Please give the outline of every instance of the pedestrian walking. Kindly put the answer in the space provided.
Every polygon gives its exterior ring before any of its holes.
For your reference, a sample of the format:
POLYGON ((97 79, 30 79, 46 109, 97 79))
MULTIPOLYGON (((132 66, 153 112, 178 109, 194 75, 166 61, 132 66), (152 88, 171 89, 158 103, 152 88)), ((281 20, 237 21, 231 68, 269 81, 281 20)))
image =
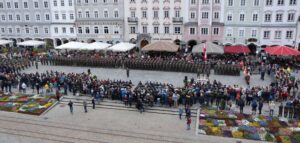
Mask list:
POLYGON ((129 68, 126 68, 126 72, 127 78, 129 78, 130 72, 129 68))
POLYGON ((182 119, 183 109, 181 105, 178 110, 179 114, 179 119, 181 120, 182 119))
POLYGON ((93 97, 92 101, 92 105, 93 107, 91 108, 95 109, 95 99, 93 97))
POLYGON ((88 112, 87 109, 87 103, 85 99, 83 102, 84 110, 84 112, 87 113, 88 112))
POLYGON ((251 105, 252 107, 252 115, 256 115, 257 105, 256 99, 255 101, 254 99, 251 105))
POLYGON ((240 114, 243 114, 243 109, 245 105, 244 100, 242 99, 240 99, 238 103, 240 108, 240 114))
POLYGON ((37 70, 38 68, 38 62, 36 60, 35 64, 37 70))
POLYGON ((275 107, 275 105, 274 101, 270 101, 269 104, 269 111, 270 109, 269 113, 270 111, 270 116, 273 116, 275 107))
POLYGON ((27 93, 26 92, 27 85, 26 85, 24 81, 21 85, 23 92, 23 93, 27 93))
POLYGON ((70 113, 73 114, 73 102, 70 100, 68 104, 68 105, 70 109, 70 113))
POLYGON ((187 121, 187 130, 190 130, 191 127, 190 126, 192 121, 190 116, 189 118, 188 116, 187 121))
POLYGON ((261 113, 263 106, 263 101, 261 100, 260 99, 258 108, 259 112, 259 115, 261 115, 261 113))

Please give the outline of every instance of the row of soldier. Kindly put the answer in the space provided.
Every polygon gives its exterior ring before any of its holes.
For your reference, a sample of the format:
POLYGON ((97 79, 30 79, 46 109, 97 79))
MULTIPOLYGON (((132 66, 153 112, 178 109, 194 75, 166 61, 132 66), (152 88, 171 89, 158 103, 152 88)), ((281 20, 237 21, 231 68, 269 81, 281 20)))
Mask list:
POLYGON ((203 74, 209 72, 211 68, 211 64, 205 63, 198 63, 200 64, 191 63, 183 61, 165 61, 159 60, 131 59, 125 58, 123 59, 119 58, 115 59, 111 58, 102 58, 98 60, 93 59, 89 58, 75 58, 59 57, 55 57, 50 59, 46 58, 42 58, 41 61, 42 64, 58 65, 69 66, 85 66, 98 67, 117 68, 121 68, 119 67, 125 68, 145 70, 154 70, 167 71, 180 72, 199 73, 203 74))

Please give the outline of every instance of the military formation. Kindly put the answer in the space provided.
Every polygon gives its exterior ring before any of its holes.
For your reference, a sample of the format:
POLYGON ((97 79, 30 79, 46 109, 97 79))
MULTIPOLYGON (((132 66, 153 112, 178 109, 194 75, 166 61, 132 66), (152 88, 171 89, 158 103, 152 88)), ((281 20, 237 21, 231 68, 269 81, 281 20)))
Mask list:
POLYGON ((227 75, 236 76, 240 76, 241 67, 236 65, 230 65, 222 64, 220 65, 215 65, 214 68, 214 74, 219 75, 227 75))
POLYGON ((30 60, 26 58, 14 59, 0 58, 0 68, 1 66, 0 70, 1 69, 5 71, 0 71, 1 72, 7 72, 18 73, 22 70, 26 70, 24 69, 28 68, 33 65, 31 61, 30 60))

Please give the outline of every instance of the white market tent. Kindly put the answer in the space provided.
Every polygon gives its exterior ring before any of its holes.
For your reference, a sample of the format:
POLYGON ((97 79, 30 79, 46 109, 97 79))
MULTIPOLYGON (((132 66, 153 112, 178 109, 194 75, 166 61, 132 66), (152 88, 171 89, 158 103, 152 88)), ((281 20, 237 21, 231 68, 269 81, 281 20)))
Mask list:
POLYGON ((55 49, 63 50, 64 49, 77 50, 81 50, 81 48, 87 45, 88 45, 88 43, 76 42, 72 42, 74 41, 67 43, 56 47, 55 49))
POLYGON ((109 48, 108 49, 108 50, 112 50, 114 52, 126 52, 134 48, 136 45, 134 44, 122 42, 120 43, 119 43, 109 48))
POLYGON ((29 46, 37 47, 42 45, 46 45, 47 44, 43 41, 29 40, 28 41, 24 41, 24 42, 17 43, 18 46, 26 46, 24 47, 29 46))
POLYGON ((0 39, 0 45, 5 46, 5 45, 13 43, 14 42, 10 40, 6 40, 0 39))
POLYGON ((85 46, 81 47, 81 49, 86 50, 104 50, 111 46, 112 45, 107 43, 101 42, 95 42, 90 44, 89 44, 85 46))

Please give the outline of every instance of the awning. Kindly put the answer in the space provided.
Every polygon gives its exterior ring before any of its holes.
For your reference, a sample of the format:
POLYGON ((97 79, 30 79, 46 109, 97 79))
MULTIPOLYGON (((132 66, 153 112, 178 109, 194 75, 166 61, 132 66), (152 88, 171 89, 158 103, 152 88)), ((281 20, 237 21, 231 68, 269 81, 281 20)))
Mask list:
POLYGON ((221 46, 215 44, 211 42, 206 42, 208 43, 202 43, 197 45, 193 47, 192 53, 203 53, 203 50, 205 46, 206 48, 207 54, 224 54, 224 48, 221 46))
POLYGON ((136 45, 135 44, 120 42, 122 43, 119 43, 109 48, 108 49, 108 50, 112 50, 114 52, 125 52, 130 50, 134 48, 136 45))
POLYGON ((245 53, 243 54, 247 53, 250 53, 250 49, 246 46, 242 45, 235 45, 233 46, 225 46, 224 49, 224 53, 231 54, 241 54, 245 53))
POLYGON ((67 43, 59 46, 54 49, 58 49, 60 50, 64 49, 77 50, 81 50, 81 48, 87 45, 88 45, 88 43, 76 42, 72 42, 74 41, 67 43))
POLYGON ((269 47, 265 48, 266 53, 271 54, 269 55, 285 56, 296 56, 300 55, 300 52, 292 48, 285 46, 276 46, 272 47, 269 47))
POLYGON ((28 41, 24 41, 24 42, 17 43, 18 46, 31 46, 35 47, 47 44, 43 41, 29 40, 28 41))
POLYGON ((145 47, 142 48, 142 51, 150 51, 165 52, 177 52, 179 48, 179 46, 173 43, 164 41, 158 41, 156 42, 155 42, 145 46, 145 47))
POLYGON ((4 45, 2 46, 9 44, 14 42, 10 40, 4 40, 0 39, 0 45, 4 45))
POLYGON ((86 50, 102 50, 106 49, 112 45, 107 43, 101 42, 95 42, 90 44, 89 44, 85 46, 81 47, 81 49, 86 50))

